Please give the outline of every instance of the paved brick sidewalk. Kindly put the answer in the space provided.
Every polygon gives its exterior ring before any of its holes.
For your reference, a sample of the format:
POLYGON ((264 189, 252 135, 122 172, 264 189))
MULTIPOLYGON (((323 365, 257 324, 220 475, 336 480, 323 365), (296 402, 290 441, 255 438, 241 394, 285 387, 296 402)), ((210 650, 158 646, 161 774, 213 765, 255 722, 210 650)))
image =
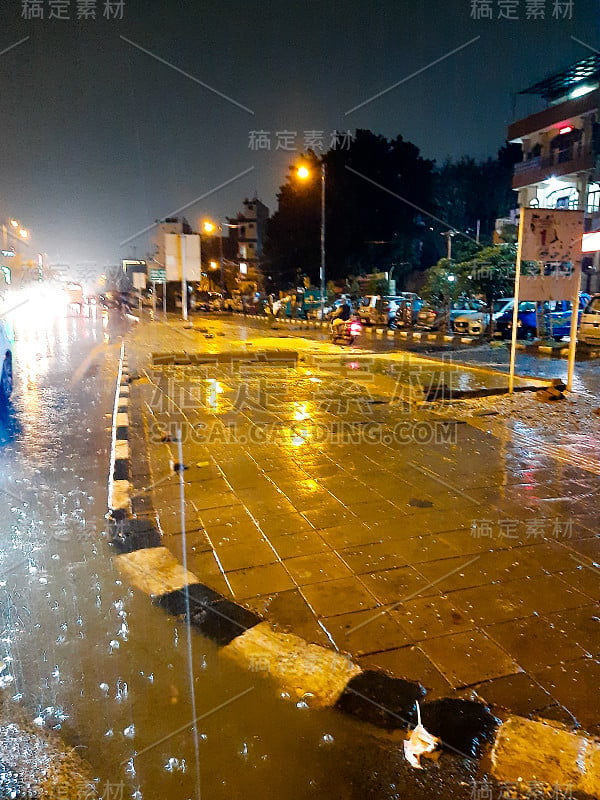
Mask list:
MULTIPOLYGON (((240 345, 217 335, 233 328, 213 322, 214 340, 174 325, 141 324, 129 343, 130 363, 142 378, 134 383, 132 414, 142 413, 148 440, 155 503, 167 546, 180 558, 182 543, 178 474, 171 469, 179 454, 174 429, 182 427, 188 565, 206 584, 309 640, 352 653, 363 666, 384 668, 395 676, 421 680, 433 695, 472 694, 520 713, 577 722, 592 733, 600 734, 600 712, 595 698, 600 680, 598 591, 597 476, 466 424, 443 423, 426 408, 409 407, 389 378, 361 369, 339 369, 339 358, 320 364, 219 363, 209 367, 149 367, 149 352, 226 350, 240 345)), ((297 340, 273 343, 297 348, 297 340)))

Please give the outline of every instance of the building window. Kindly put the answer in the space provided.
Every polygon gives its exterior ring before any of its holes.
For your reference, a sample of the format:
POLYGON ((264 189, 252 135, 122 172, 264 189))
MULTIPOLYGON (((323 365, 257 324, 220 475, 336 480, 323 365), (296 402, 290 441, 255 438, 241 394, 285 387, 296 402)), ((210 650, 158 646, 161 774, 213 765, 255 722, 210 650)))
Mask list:
POLYGON ((573 187, 562 187, 551 192, 547 195, 543 204, 543 207, 547 208, 570 209, 577 210, 579 207, 579 198, 577 190, 573 187))
POLYGON ((591 183, 589 186, 587 200, 587 213, 592 214, 596 213, 600 211, 600 184, 596 183, 591 183))

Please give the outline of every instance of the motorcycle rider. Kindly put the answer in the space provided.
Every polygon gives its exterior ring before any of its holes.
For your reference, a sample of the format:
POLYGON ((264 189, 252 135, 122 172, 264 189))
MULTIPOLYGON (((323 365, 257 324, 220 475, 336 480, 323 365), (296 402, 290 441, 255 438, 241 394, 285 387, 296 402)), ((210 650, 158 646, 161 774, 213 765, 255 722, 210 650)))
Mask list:
POLYGON ((344 295, 342 298, 342 304, 337 309, 332 316, 331 319, 332 330, 335 331, 337 326, 344 325, 351 317, 352 311, 347 299, 344 295))

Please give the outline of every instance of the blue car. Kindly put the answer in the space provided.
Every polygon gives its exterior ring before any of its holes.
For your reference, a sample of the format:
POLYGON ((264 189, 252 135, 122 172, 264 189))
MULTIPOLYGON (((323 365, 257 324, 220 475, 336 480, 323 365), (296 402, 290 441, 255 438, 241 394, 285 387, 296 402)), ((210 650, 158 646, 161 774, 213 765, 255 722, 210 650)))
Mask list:
POLYGON ((7 402, 11 394, 13 386, 12 355, 13 338, 11 329, 5 320, 0 319, 0 403, 7 402))
MULTIPOLYGON (((548 336, 560 341, 564 336, 569 336, 571 327, 572 307, 571 301, 563 300, 547 301, 542 302, 544 326, 548 336)), ((532 339, 537 336, 536 302, 530 301, 520 301, 519 306, 517 339, 532 339)), ((512 338, 513 311, 511 310, 503 314, 496 322, 497 333, 505 339, 512 338)), ((584 308, 591 297, 587 294, 581 293, 579 297, 578 322, 584 308)))

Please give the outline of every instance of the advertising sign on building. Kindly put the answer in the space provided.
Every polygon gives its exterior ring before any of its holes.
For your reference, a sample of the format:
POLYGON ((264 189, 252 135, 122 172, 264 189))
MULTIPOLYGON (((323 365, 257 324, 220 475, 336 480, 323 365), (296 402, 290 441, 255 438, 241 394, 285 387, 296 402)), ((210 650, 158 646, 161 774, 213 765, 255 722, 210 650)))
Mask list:
POLYGON ((578 292, 581 274, 580 265, 582 254, 581 249, 584 219, 584 211, 526 208, 521 210, 524 216, 522 228, 521 262, 529 262, 527 272, 521 271, 519 296, 521 300, 534 301, 569 300, 578 292))
POLYGON ((201 281, 200 236, 196 234, 165 234, 165 260, 167 281, 181 281, 183 276, 188 281, 201 281), (185 267, 185 276, 182 275, 185 267))

